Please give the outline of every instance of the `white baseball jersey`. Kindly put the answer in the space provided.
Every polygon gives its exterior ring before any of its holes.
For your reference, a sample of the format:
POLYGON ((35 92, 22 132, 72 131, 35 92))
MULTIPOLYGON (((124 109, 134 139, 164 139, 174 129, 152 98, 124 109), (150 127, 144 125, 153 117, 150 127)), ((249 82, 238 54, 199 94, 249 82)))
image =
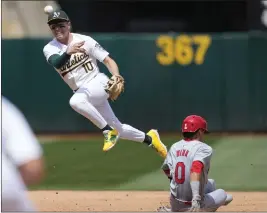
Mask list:
MULTIPOLYGON (((59 69, 55 69, 69 86, 72 90, 76 90, 81 87, 84 83, 89 81, 99 73, 99 68, 97 64, 97 60, 101 62, 110 54, 97 43, 94 39, 89 36, 79 34, 75 33, 71 33, 73 36, 73 40, 70 45, 83 41, 86 41, 82 48, 86 49, 86 53, 78 53, 72 54, 69 60, 59 69)), ((49 57, 55 54, 62 55, 66 50, 68 46, 58 42, 55 38, 47 44, 43 49, 43 52, 45 56, 48 62, 49 57)))
POLYGON ((192 141, 186 141, 182 140, 172 145, 162 166, 162 169, 167 170, 165 169, 170 169, 170 174, 172 178, 170 185, 170 189, 172 194, 178 199, 182 201, 192 201, 192 194, 190 182, 190 172, 193 161, 199 161, 203 163, 204 169, 201 178, 201 186, 200 195, 203 196, 204 194, 204 187, 207 181, 210 166, 210 162, 212 155, 212 148, 206 144, 196 140, 192 141))
POLYGON ((24 194, 26 187, 20 174, 17 168, 21 165, 31 160, 39 159, 42 155, 42 151, 41 147, 33 133, 29 125, 26 120, 22 114, 12 103, 2 96, 2 163, 2 205, 3 209, 14 211, 20 211, 24 210, 28 211, 32 208, 29 202, 24 194))

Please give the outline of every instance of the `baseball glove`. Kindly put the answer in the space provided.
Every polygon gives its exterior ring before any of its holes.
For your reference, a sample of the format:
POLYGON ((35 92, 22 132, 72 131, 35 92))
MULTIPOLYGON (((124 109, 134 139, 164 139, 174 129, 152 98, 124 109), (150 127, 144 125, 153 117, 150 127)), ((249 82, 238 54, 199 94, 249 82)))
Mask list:
POLYGON ((108 94, 109 94, 109 98, 113 101, 115 101, 118 97, 124 90, 124 78, 120 75, 113 75, 108 82, 105 89, 108 94))

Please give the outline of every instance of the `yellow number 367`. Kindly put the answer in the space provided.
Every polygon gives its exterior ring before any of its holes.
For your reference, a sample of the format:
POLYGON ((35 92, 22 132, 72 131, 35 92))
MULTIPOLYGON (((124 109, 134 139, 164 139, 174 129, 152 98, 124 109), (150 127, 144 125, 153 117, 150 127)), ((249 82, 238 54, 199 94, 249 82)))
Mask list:
POLYGON ((162 65, 170 65, 176 62, 181 65, 188 65, 194 63, 200 65, 204 63, 206 53, 211 43, 211 37, 208 35, 180 35, 175 37, 164 35, 158 37, 156 41, 157 46, 161 49, 161 52, 157 53, 156 57, 158 62, 162 65))

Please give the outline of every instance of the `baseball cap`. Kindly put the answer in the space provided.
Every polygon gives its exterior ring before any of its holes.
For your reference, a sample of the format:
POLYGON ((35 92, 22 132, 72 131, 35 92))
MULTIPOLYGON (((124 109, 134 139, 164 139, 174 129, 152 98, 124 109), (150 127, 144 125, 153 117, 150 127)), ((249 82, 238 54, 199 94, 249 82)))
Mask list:
POLYGON ((47 24, 52 24, 53 22, 66 21, 70 21, 68 16, 64 11, 60 10, 55 10, 57 11, 54 11, 48 15, 48 19, 47 24))

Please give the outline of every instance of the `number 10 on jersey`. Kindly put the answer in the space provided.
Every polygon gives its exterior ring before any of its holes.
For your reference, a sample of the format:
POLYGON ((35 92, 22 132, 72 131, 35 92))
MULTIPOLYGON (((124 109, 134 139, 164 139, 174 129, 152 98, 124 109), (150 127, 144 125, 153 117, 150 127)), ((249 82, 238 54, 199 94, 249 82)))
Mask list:
POLYGON ((93 70, 94 69, 93 65, 91 61, 88 61, 86 62, 82 65, 85 70, 86 74, 87 73, 93 70))

